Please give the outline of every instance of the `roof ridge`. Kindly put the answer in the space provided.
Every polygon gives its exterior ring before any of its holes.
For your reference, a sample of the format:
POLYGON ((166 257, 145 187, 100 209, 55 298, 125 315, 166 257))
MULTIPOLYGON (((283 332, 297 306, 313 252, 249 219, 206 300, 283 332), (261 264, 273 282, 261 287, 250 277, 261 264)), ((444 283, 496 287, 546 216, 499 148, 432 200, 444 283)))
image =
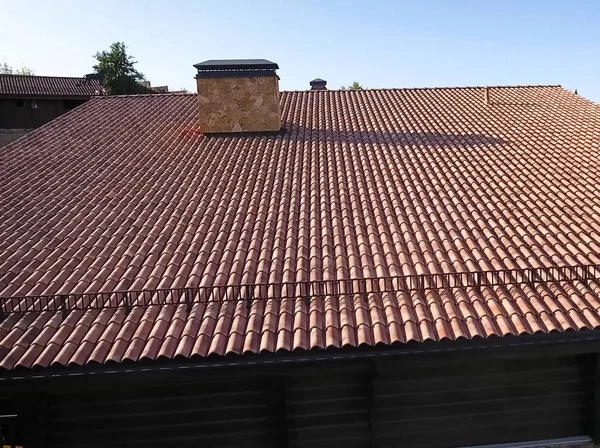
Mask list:
POLYGON ((281 92, 316 92, 314 93, 333 91, 337 92, 342 91, 404 91, 427 90, 461 90, 472 89, 495 88, 549 88, 547 87, 556 88, 562 88, 561 84, 532 84, 530 85, 484 85, 462 86, 455 86, 413 87, 400 87, 364 88, 359 90, 345 89, 309 90, 311 89, 303 90, 285 90, 281 92))
MULTIPOLYGON (((300 93, 305 92, 310 93, 339 92, 346 91, 350 92, 371 91, 412 91, 435 90, 463 90, 472 89, 495 88, 555 88, 564 88, 559 84, 542 84, 532 85, 500 85, 448 86, 426 87, 402 87, 380 88, 370 88, 358 90, 329 89, 325 90, 283 90, 279 93, 300 93)), ((164 93, 125 94, 115 95, 104 95, 100 97, 105 98, 140 97, 171 96, 197 95, 196 91, 184 93, 180 92, 166 92, 164 93)))
POLYGON ((155 93, 133 94, 126 94, 112 95, 108 94, 104 95, 96 95, 91 98, 96 99, 101 98, 105 99, 112 98, 119 98, 150 97, 154 97, 177 96, 187 96, 198 95, 194 92, 185 93, 179 92, 167 92, 163 93, 155 93))

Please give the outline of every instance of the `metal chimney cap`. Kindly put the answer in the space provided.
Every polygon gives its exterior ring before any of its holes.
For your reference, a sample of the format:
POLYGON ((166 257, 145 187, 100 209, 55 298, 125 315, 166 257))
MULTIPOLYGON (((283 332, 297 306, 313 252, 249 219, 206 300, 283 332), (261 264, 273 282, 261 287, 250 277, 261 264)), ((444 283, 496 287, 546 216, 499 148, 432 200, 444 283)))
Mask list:
POLYGON ((276 63, 263 59, 226 59, 224 60, 209 60, 193 65, 199 71, 233 70, 274 70, 280 68, 276 63))

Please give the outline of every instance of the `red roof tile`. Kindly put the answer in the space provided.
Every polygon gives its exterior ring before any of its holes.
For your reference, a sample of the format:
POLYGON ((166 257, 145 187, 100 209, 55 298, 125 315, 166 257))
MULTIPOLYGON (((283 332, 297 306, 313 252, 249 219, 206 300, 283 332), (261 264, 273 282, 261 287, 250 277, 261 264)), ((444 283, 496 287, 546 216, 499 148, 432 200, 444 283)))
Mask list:
POLYGON ((600 107, 558 86, 491 88, 491 105, 484 104, 482 88, 283 92, 281 98, 284 132, 267 136, 201 136, 196 130, 197 99, 195 95, 157 95, 97 98, 4 148, 0 155, 0 297, 31 297, 3 301, 4 320, 0 325, 0 368, 115 362, 239 353, 400 343, 418 341, 544 333, 600 327, 600 193, 595 184, 599 174, 600 107), (595 265, 570 273, 571 281, 538 282, 532 275, 560 275, 547 267, 595 265), (486 272, 479 277, 466 275, 469 286, 451 288, 439 274, 486 272), (235 285, 266 284, 253 299, 235 285), (506 284, 490 286, 498 269, 518 270, 505 275, 506 284), (217 300, 213 286, 230 286, 229 301, 217 300), (63 315, 57 295, 72 294, 67 299, 63 315), (353 280, 332 291, 333 280, 353 280), (144 294, 107 294, 113 291, 148 291, 144 294), (186 291, 156 292, 160 288, 191 288, 186 291), (75 296, 75 293, 108 292, 102 296, 75 296), (44 312, 10 313, 20 307, 44 312), (532 280, 516 284, 522 275, 532 280))
POLYGON ((58 77, 44 76, 22 75, 8 75, 0 74, 0 97, 58 97, 62 98, 67 97, 86 98, 97 95, 101 95, 103 91, 102 87, 99 81, 95 79, 89 79, 74 77, 58 77))

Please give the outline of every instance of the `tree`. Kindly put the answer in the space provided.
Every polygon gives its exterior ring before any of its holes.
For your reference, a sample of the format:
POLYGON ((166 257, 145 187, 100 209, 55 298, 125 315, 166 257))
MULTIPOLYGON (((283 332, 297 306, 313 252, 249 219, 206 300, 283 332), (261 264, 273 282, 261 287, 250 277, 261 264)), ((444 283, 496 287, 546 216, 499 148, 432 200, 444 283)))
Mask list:
POLYGON ((99 74, 102 79, 103 86, 109 94, 115 95, 122 94, 127 94, 148 93, 150 90, 139 83, 144 80, 144 75, 139 72, 135 69, 136 62, 132 56, 127 54, 127 47, 124 42, 114 42, 108 51, 96 52, 95 57, 98 63, 93 66, 94 71, 99 74))
POLYGON ((364 88, 358 81, 354 81, 351 85, 347 87, 343 86, 342 85, 341 90, 363 90, 364 88))
POLYGON ((23 66, 21 68, 15 69, 11 66, 5 62, 2 64, 0 64, 0 74, 5 74, 28 75, 33 75, 34 71, 31 69, 27 67, 23 66))

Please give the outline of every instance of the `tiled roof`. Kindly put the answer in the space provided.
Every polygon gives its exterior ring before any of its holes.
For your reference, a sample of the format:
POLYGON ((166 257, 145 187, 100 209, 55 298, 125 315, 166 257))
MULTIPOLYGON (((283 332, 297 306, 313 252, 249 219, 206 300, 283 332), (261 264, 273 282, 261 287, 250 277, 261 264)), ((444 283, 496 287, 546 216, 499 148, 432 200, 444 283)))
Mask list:
POLYGON ((73 77, 61 77, 18 75, 6 75, 0 74, 0 97, 66 97, 84 98, 102 94, 102 86, 98 80, 73 77))
POLYGON ((30 308, 46 301, 38 296, 64 294, 350 279, 600 264, 600 159, 600 106, 557 86, 492 87, 490 105, 484 104, 482 88, 283 92, 281 98, 284 132, 266 136, 202 136, 196 129, 197 99, 195 95, 153 95, 96 98, 3 149, 0 158, 0 297, 34 297, 4 303, 4 320, 0 325, 0 368, 115 362, 238 353, 402 343, 417 341, 514 335, 600 328, 600 284, 595 279, 473 287, 401 290, 360 294, 361 281, 352 294, 322 293, 308 297, 296 288, 292 298, 280 299, 271 287, 269 299, 215 301, 186 305, 183 293, 177 305, 161 305, 161 294, 150 293, 149 306, 135 306, 130 296, 72 297, 83 310, 9 313, 18 304, 30 308))

